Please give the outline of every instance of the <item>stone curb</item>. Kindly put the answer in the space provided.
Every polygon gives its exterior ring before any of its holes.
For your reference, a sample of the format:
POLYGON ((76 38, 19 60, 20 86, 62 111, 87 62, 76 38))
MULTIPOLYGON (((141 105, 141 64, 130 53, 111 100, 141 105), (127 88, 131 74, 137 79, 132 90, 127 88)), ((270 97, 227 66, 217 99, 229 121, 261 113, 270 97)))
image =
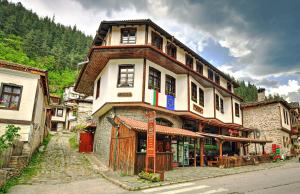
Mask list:
MULTIPOLYGON (((163 182, 159 184, 143 186, 139 187, 129 186, 127 184, 123 183, 120 181, 115 179, 108 176, 102 171, 101 172, 98 168, 96 169, 102 177, 116 185, 120 186, 120 187, 129 191, 135 191, 147 189, 152 188, 169 185, 182 183, 195 181, 208 179, 213 178, 222 177, 230 175, 240 174, 245 173, 258 171, 270 169, 278 167, 280 167, 284 164, 282 162, 281 164, 277 166, 273 166, 265 168, 250 170, 246 170, 242 172, 227 173, 225 174, 215 175, 203 177, 187 179, 183 180, 173 181, 167 182, 163 182)), ((98 165, 94 164, 88 156, 84 154, 84 156, 93 166, 97 166, 98 165)))

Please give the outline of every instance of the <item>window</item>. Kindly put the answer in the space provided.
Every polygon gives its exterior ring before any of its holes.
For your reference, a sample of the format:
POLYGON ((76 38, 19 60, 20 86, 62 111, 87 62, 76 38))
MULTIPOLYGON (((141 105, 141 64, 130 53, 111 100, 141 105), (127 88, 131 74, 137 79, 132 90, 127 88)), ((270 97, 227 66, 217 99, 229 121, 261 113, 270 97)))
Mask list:
POLYGON ((238 117, 240 116, 240 108, 238 103, 235 103, 235 116, 238 117))
POLYGON ((284 108, 283 112, 284 110, 284 120, 285 124, 289 125, 289 121, 288 110, 287 112, 284 108))
POLYGON ((196 71, 202 75, 203 75, 203 66, 198 60, 196 63, 196 71))
POLYGON ((149 67, 149 75, 148 88, 150 89, 154 89, 160 92, 161 78, 161 72, 151 67, 149 67))
POLYGON ((284 122, 286 125, 286 113, 284 109, 283 110, 284 122))
POLYGON ((136 42, 136 28, 124 28, 122 29, 121 30, 121 43, 126 44, 135 44, 136 42))
POLYGON ((220 76, 217 74, 215 74, 215 84, 216 82, 219 86, 220 84, 220 76))
POLYGON ((193 69, 193 58, 189 55, 187 54, 185 55, 186 59, 186 64, 189 68, 193 69))
POLYGON ((175 96, 176 92, 176 79, 169 75, 166 75, 165 89, 165 93, 166 95, 170 95, 175 96))
POLYGON ((151 34, 152 40, 152 46, 154 46, 159 49, 162 50, 163 40, 163 38, 159 35, 156 33, 152 31, 152 36, 151 34))
POLYGON ((156 118, 155 121, 156 119, 156 124, 159 125, 171 127, 173 126, 173 123, 170 121, 164 118, 156 118))
POLYGON ((97 80, 96 89, 96 99, 99 97, 100 93, 100 87, 101 81, 101 77, 97 80))
POLYGON ((222 98, 220 98, 220 105, 221 113, 224 113, 224 103, 222 98))
POLYGON ((208 79, 212 80, 213 82, 214 78, 214 74, 212 70, 210 69, 208 69, 208 79))
POLYGON ((61 117, 63 116, 63 109, 58 108, 57 111, 56 116, 61 117))
POLYGON ((204 92, 200 87, 199 90, 199 106, 200 104, 203 108, 204 106, 204 92))
POLYGON ((228 82, 227 83, 227 90, 231 92, 232 90, 232 84, 228 82))
POLYGON ((133 87, 134 83, 134 65, 121 65, 119 66, 118 83, 118 87, 133 87))
POLYGON ((197 87, 195 83, 191 82, 192 96, 192 100, 195 102, 197 102, 197 87))
POLYGON ((174 58, 175 59, 176 59, 177 53, 177 49, 175 45, 169 42, 168 41, 166 48, 167 52, 167 56, 168 55, 174 58))
POLYGON ((73 109, 72 114, 73 117, 77 117, 78 113, 78 111, 75 107, 75 109, 73 109))
POLYGON ((220 109, 219 104, 219 98, 218 94, 215 95, 216 99, 215 97, 216 110, 219 110, 220 109))
POLYGON ((20 105, 22 89, 22 86, 20 86, 12 84, 2 84, 2 90, 0 98, 0 108, 8 109, 13 110, 18 110, 20 105))

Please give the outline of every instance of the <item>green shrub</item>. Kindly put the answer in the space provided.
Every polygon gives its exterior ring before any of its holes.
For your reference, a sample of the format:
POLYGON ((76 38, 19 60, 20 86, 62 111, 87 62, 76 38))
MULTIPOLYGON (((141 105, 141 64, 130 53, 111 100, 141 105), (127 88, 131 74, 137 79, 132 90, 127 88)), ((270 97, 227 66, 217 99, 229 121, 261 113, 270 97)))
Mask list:
POLYGON ((143 171, 139 173, 138 176, 142 179, 143 179, 153 182, 158 182, 160 181, 160 177, 159 174, 155 173, 150 173, 143 171))

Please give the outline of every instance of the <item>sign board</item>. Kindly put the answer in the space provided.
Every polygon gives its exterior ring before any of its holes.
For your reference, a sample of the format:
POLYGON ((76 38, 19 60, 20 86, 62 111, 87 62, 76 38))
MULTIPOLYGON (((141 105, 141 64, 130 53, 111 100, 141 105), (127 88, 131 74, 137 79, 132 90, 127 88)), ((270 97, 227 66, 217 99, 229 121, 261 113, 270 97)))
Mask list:
POLYGON ((146 172, 148 172, 148 170, 149 158, 153 158, 153 164, 154 164, 153 168, 153 172, 155 173, 156 165, 156 119, 156 113, 155 111, 151 111, 147 113, 148 121, 147 138, 146 158, 146 172))
POLYGON ((175 108, 175 97, 171 95, 166 95, 167 97, 167 104, 166 105, 168 106, 166 106, 168 110, 174 110, 175 108))
POLYGON ((203 114, 203 109, 200 107, 194 104, 193 105, 193 110, 201 114, 203 114))

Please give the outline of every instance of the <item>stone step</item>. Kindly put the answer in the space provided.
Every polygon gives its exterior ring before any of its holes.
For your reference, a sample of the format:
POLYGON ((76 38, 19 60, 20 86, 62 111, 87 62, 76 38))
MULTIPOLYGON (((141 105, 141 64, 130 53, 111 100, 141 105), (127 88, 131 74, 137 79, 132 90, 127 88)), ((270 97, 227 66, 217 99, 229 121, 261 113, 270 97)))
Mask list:
POLYGON ((25 167, 28 163, 28 156, 12 156, 9 163, 8 167, 10 168, 21 169, 25 167))

